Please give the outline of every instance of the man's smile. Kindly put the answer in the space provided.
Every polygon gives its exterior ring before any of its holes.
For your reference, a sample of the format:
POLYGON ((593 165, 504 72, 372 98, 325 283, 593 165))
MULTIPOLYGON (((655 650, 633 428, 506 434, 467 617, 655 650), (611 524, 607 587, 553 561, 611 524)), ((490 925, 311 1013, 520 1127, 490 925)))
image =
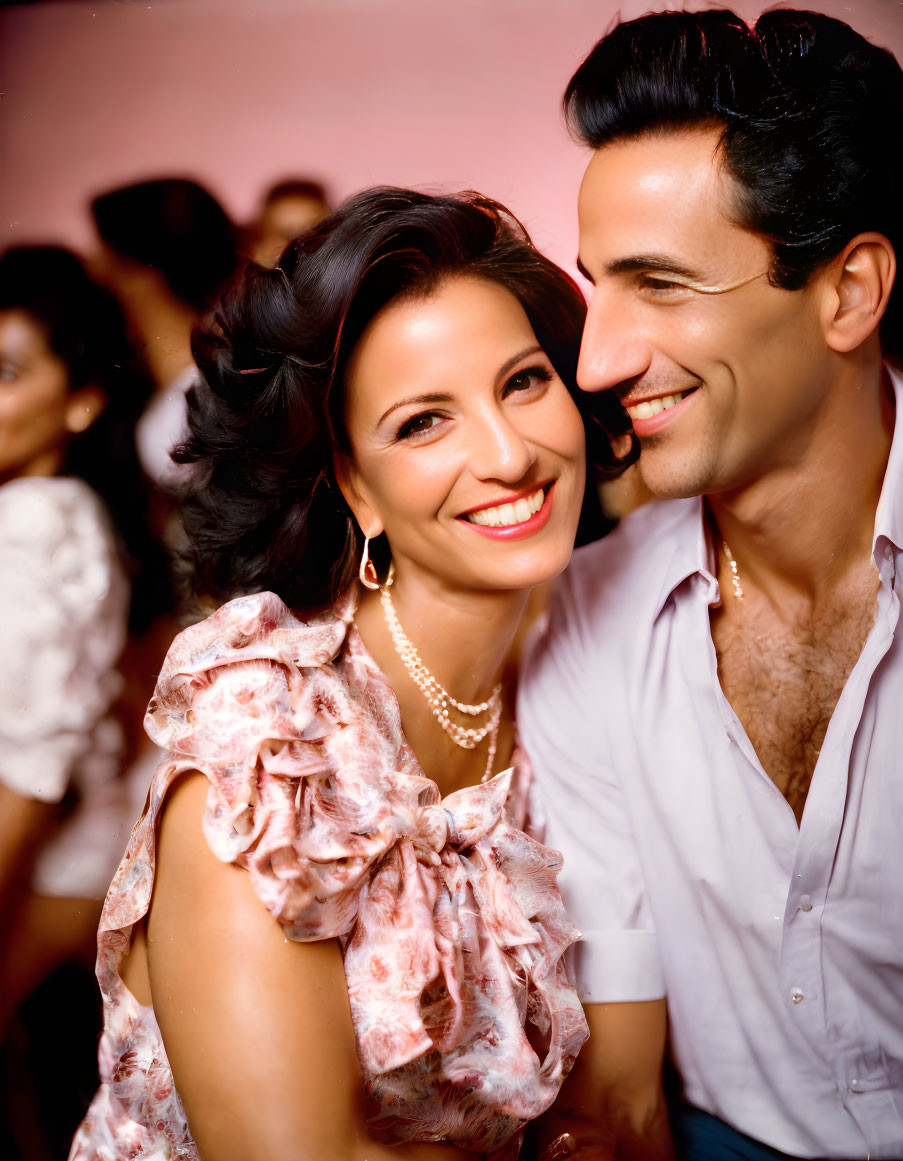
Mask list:
POLYGON ((671 409, 696 389, 691 388, 686 391, 663 396, 641 401, 625 408, 631 419, 649 419, 661 412, 671 409))
POLYGON ((697 394, 698 388, 694 386, 683 391, 644 399, 633 403, 623 402, 637 437, 641 438, 653 436, 679 418, 685 409, 692 405, 692 401, 697 394))

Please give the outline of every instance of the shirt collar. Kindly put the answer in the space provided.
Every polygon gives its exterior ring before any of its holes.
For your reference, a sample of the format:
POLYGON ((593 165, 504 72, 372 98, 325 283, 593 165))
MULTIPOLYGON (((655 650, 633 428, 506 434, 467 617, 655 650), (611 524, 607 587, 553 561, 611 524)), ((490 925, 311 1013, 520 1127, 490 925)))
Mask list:
MULTIPOLYGON (((669 540, 668 548, 661 556, 661 578, 654 609, 654 618, 658 617, 671 594, 690 577, 697 575, 706 583, 708 604, 717 604, 720 600, 718 583, 714 575, 715 568, 706 532, 702 497, 694 497, 687 499, 658 502, 667 507, 669 515, 658 524, 669 540)), ((891 448, 876 514, 873 542, 873 555, 879 551, 878 539, 883 537, 899 549, 903 546, 903 376, 888 367, 887 371, 895 394, 899 421, 895 422, 891 448)))
POLYGON ((685 499, 659 502, 662 518, 658 522, 659 529, 668 542, 664 552, 650 556, 654 560, 657 555, 660 561, 661 577, 654 608, 654 618, 658 617, 671 594, 689 578, 698 575, 708 584, 708 603, 717 603, 719 590, 712 569, 711 551, 706 534, 702 496, 685 499))
POLYGON ((900 373, 886 367, 896 400, 896 414, 893 438, 876 514, 873 539, 873 554, 876 558, 880 548, 879 539, 889 541, 898 551, 903 545, 903 377, 900 373))

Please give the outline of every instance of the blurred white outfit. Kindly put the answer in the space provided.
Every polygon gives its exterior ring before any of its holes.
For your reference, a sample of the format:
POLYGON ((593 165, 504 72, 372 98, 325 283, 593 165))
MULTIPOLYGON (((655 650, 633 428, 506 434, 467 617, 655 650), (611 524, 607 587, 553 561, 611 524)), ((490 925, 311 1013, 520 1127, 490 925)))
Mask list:
POLYGON ((186 392, 198 379, 198 368, 192 364, 183 369, 167 386, 154 394, 136 425, 135 436, 138 455, 145 473, 164 492, 177 491, 184 481, 188 467, 173 462, 169 454, 173 447, 185 439, 188 434, 186 392))
POLYGON ((72 790, 74 807, 38 854, 31 887, 38 894, 102 899, 126 844, 135 795, 120 774, 122 731, 108 712, 121 684, 115 665, 126 636, 128 586, 119 562, 114 534, 101 501, 82 480, 61 477, 25 477, 0 486, 0 781, 18 794, 57 804, 72 790))

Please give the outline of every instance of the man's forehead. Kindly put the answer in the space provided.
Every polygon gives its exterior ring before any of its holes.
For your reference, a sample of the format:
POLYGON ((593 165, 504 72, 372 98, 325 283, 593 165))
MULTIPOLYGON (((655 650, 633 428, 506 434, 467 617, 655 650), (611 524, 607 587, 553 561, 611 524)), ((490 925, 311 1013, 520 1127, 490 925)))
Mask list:
POLYGON ((758 241, 750 232, 737 225, 733 217, 734 181, 724 172, 718 147, 721 131, 707 129, 658 134, 617 141, 595 151, 585 173, 579 196, 580 261, 589 271, 601 264, 619 263, 622 267, 642 255, 666 257, 676 273, 679 266, 695 269, 710 256, 714 258, 725 244, 742 245, 740 234, 751 243, 758 241))
POLYGON ((729 196, 730 179, 724 174, 718 143, 721 136, 714 131, 688 131, 665 134, 647 134, 640 137, 615 141, 594 151, 584 174, 579 197, 581 215, 595 216, 597 212, 649 208, 660 214, 672 203, 677 207, 692 207, 702 196, 719 204, 729 196))

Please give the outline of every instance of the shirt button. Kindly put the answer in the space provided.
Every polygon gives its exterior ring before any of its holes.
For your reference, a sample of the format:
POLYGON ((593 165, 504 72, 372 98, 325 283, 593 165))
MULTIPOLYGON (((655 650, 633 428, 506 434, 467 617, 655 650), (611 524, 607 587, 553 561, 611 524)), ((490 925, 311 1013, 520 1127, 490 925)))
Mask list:
POLYGON ((864 1087, 861 1081, 857 1078, 852 1078, 849 1083, 849 1089, 855 1093, 860 1093, 864 1091, 864 1087))
POLYGON ((812 907, 810 895, 805 894, 800 897, 799 907, 801 911, 807 912, 811 911, 812 907))
POLYGON ((791 997, 794 1004, 799 1004, 804 998, 804 993, 800 988, 796 987, 791 990, 791 997))

